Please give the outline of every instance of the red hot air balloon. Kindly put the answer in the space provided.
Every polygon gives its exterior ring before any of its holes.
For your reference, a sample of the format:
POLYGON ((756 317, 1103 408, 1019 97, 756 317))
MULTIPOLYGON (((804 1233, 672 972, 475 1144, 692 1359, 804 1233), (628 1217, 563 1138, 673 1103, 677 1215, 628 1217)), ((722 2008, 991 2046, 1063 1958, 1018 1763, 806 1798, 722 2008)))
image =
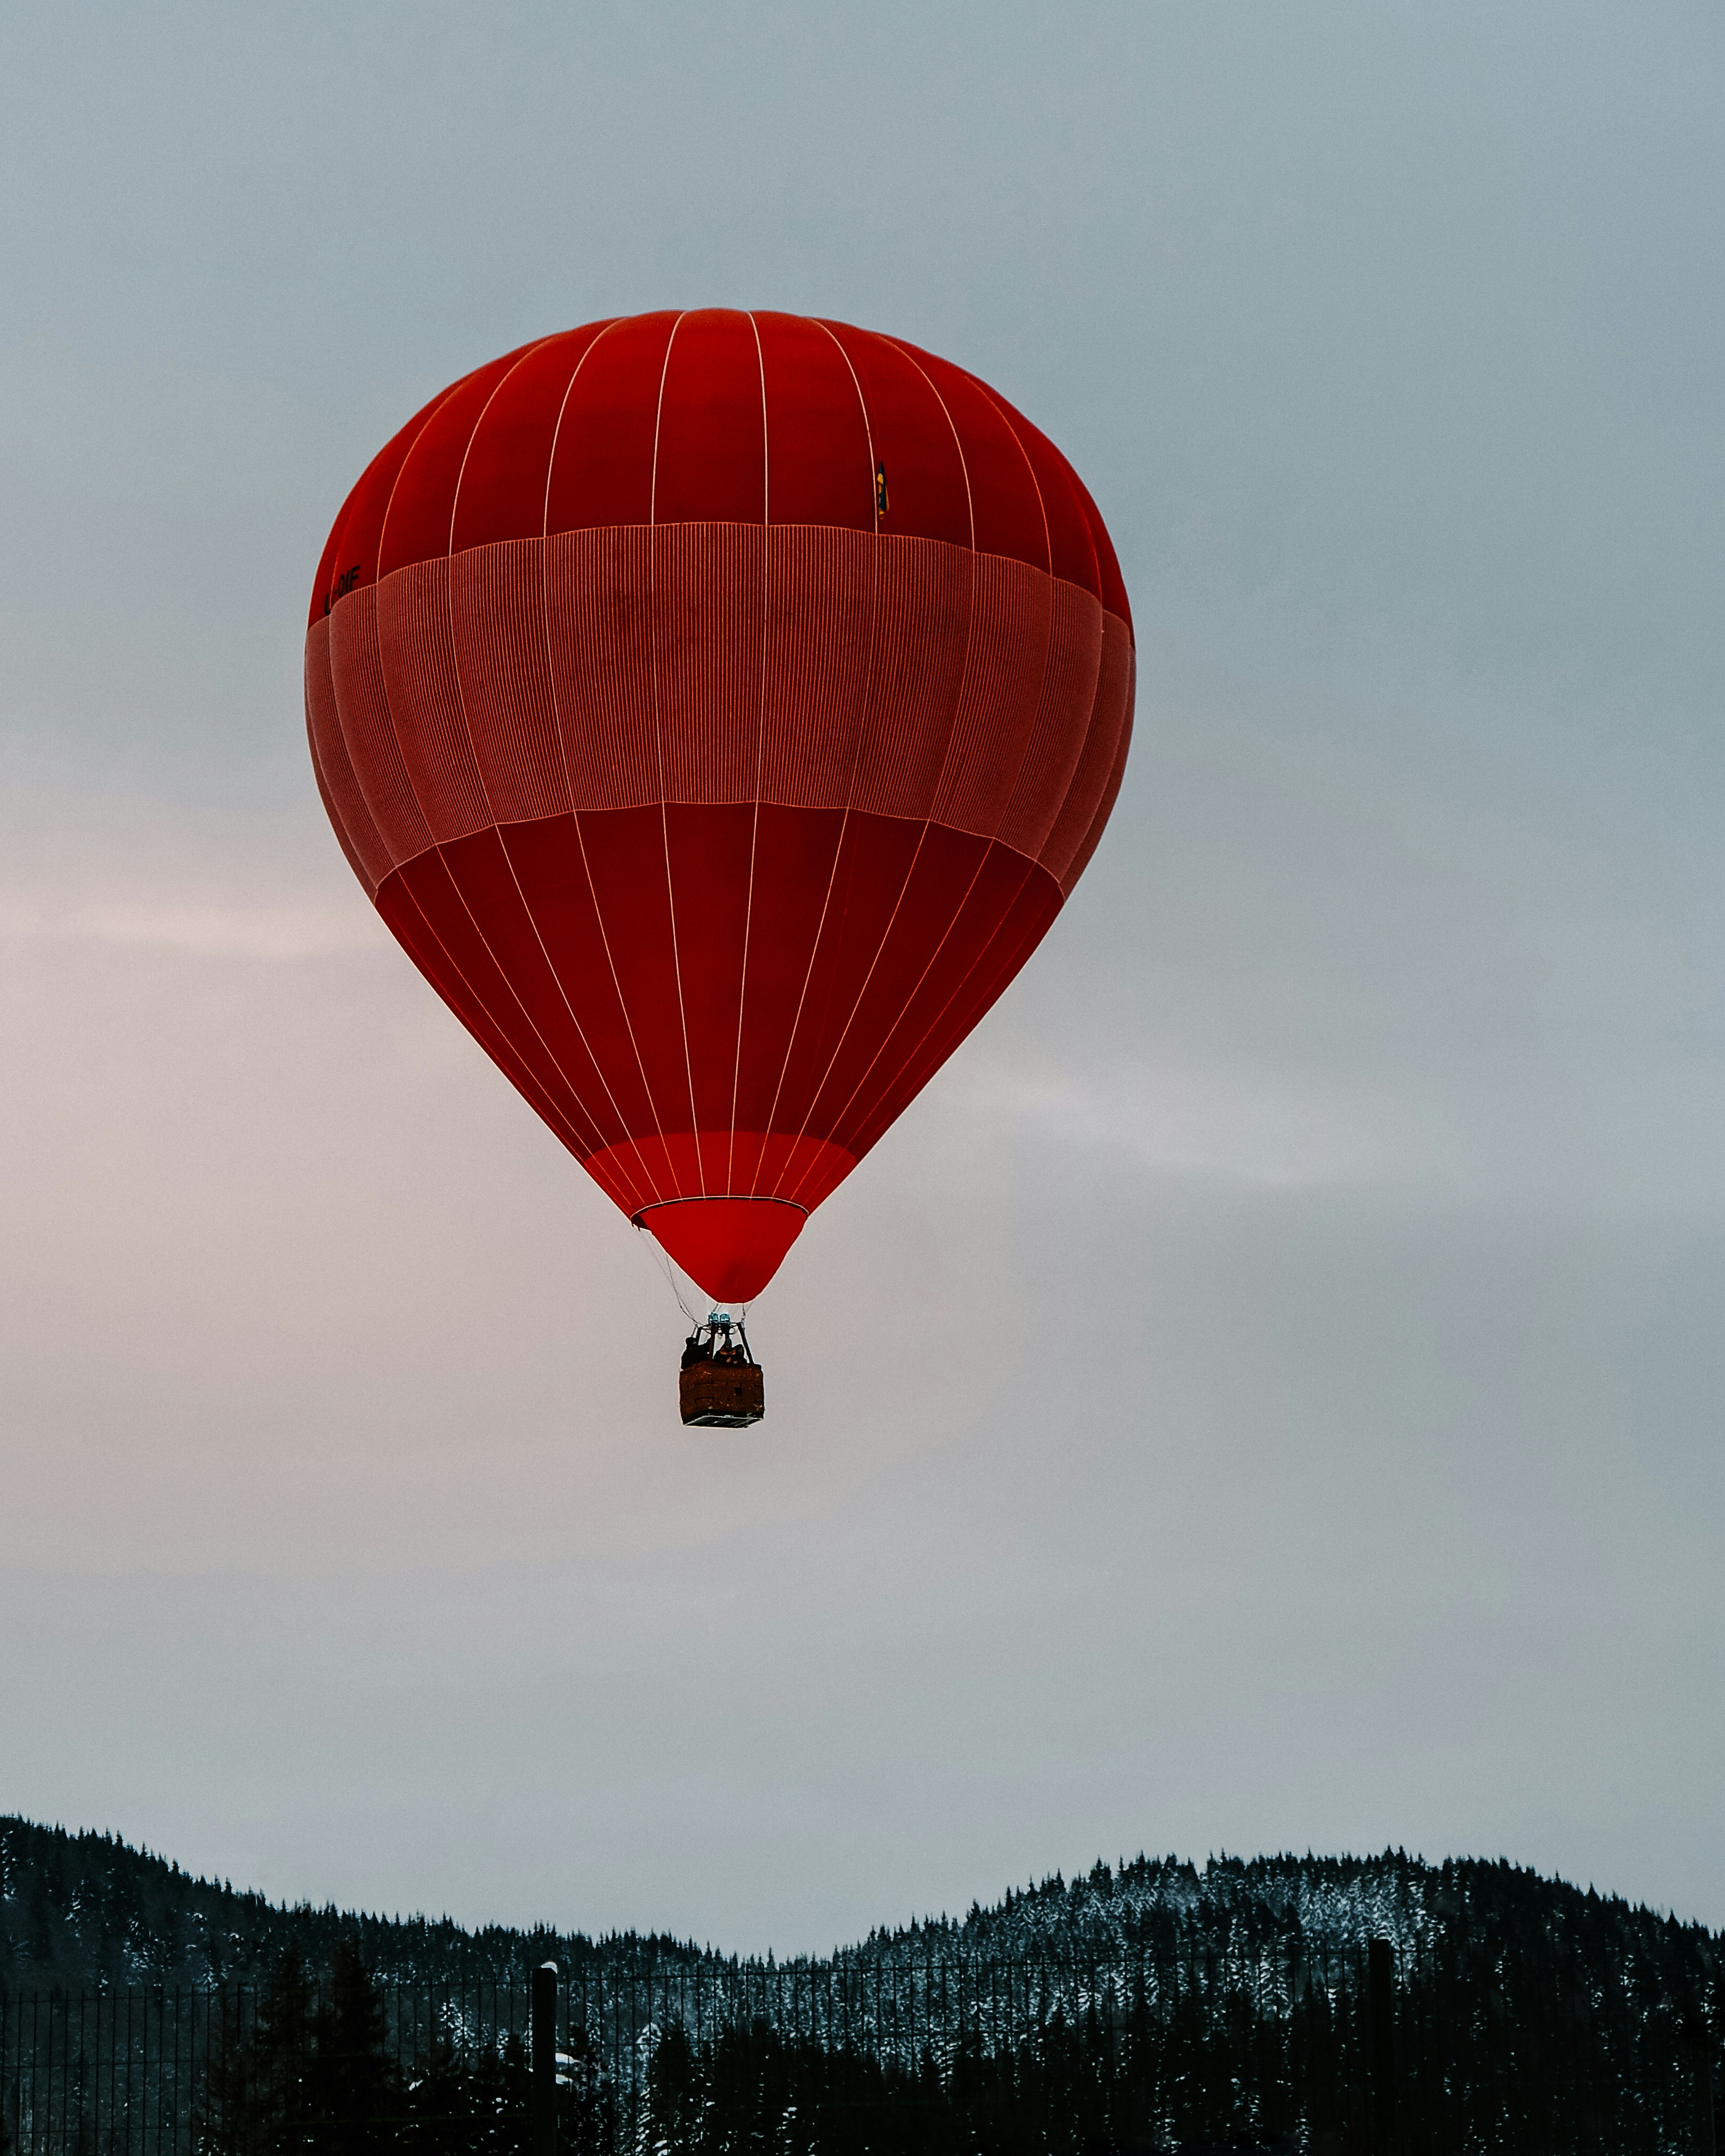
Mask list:
POLYGON ((305 658, 308 730, 322 798, 349 861, 396 937, 451 1009, 604 1191, 718 1302, 745 1301, 767 1286, 801 1228, 990 1008, 1044 935, 1089 859, 1116 798, 1129 739, 1135 658, 1127 601, 1109 536, 1083 483, 1046 438, 978 378, 908 344, 844 325, 774 314, 706 311, 603 321, 526 346, 471 372, 429 403, 372 459, 335 521, 316 577, 305 658))

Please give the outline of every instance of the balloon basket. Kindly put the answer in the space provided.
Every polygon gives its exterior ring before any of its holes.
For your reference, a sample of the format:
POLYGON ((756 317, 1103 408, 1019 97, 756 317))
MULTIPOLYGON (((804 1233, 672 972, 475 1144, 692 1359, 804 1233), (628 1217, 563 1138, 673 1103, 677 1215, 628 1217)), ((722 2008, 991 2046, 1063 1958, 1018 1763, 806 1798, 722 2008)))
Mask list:
POLYGON ((704 1322, 697 1323, 685 1344, 680 1375, 680 1402, 682 1422, 685 1426, 745 1428, 762 1420, 764 1411, 763 1371, 753 1358, 740 1321, 716 1309, 704 1322))
POLYGON ((763 1370, 758 1363, 726 1364, 707 1361, 684 1369, 680 1373, 680 1400, 682 1424, 691 1427, 745 1428, 762 1420, 764 1411, 763 1370))

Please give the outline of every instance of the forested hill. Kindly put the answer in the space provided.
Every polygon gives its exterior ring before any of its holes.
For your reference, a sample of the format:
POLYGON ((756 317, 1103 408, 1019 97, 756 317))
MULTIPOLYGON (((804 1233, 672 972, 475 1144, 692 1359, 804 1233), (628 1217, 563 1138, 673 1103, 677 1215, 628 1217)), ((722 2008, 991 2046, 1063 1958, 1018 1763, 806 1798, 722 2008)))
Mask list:
MULTIPOLYGON (((1205 1866, 1143 1857, 1065 1881, 1057 1876, 968 1914, 880 1930, 835 1954, 837 1960, 1106 1960, 1123 1952, 1350 1945, 1378 1936, 1411 1948, 1455 1942, 1608 1964, 1681 1962, 1696 1969, 1717 1968, 1721 1942, 1705 1929, 1504 1864, 1461 1859, 1435 1866, 1392 1851, 1374 1858, 1213 1858, 1205 1866)), ((74 1835, 13 1818, 0 1820, 0 1987, 9 1990, 144 1984, 187 1987, 256 1981, 290 1943, 313 1969, 328 1967, 338 1941, 357 1936, 366 1962, 385 1982, 525 1983, 532 1967, 552 1957, 572 1973, 584 1964, 726 1961, 710 1949, 650 1934, 583 1935, 493 1927, 469 1932, 445 1918, 395 1917, 276 1904, 223 1882, 193 1878, 168 1861, 95 1832, 74 1835)))
MULTIPOLYGON (((527 1982, 530 1969, 552 1956, 572 1963, 596 1951, 588 1938, 493 1927, 470 1933, 446 1918, 388 1917, 303 1904, 285 1907, 221 1881, 194 1877, 175 1864, 102 1833, 71 1834, 14 1818, 0 1818, 0 1987, 9 1989, 256 1983, 291 1945, 312 1970, 329 1969, 339 1942, 357 1936, 367 1965, 385 1981, 446 1983, 527 1982)), ((639 1939, 633 1945, 668 1955, 696 1955, 699 1951, 670 1940, 639 1939)))

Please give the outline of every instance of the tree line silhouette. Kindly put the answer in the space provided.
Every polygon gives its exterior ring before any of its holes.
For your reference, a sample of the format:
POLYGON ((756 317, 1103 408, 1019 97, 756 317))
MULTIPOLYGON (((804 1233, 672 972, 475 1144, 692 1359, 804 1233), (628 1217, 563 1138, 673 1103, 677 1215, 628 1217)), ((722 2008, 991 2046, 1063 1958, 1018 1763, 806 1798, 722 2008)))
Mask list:
MULTIPOLYGON (((383 1989, 367 1967, 356 1939, 338 1942, 326 1981, 316 1982, 295 1948, 285 1948, 254 1999, 236 1992, 223 1999, 194 2121, 193 2138, 200 2156, 369 2155, 369 2152, 408 2148, 428 2156, 517 2156, 527 2148, 530 2074, 526 2050, 519 2034, 465 2046, 449 2028, 437 2028, 424 2056, 407 2065, 391 2033, 383 1989)), ((566 2054, 557 2094, 560 2147, 572 2156, 616 2148, 615 2123, 608 2092, 578 2035, 574 2056, 566 2054)))
MULTIPOLYGON (((998 1964, 959 1999, 930 1956, 860 1987, 855 2021, 813 2016, 806 1989, 756 1986, 757 2011, 738 2014, 734 1989, 691 2015, 690 1988, 638 1969, 634 1985, 570 1986, 562 2018, 555 2098, 562 2156, 855 2156, 889 2149, 917 2156, 1081 2156, 1198 2147, 1454 2156, 1501 2149, 1584 2156, 1705 2156, 1708 2073, 1717 2049, 1710 2000, 1596 1988, 1584 1969, 1554 1985, 1550 1968, 1496 1962, 1488 1980, 1453 1952, 1393 1966, 1388 1945, 1363 1962, 1157 1961, 1057 1969, 998 1964), (989 2020, 977 2010, 1004 1979, 1009 2012, 989 2020)), ((201 1993, 145 2054, 133 2107, 134 2065, 102 2055, 133 1994, 108 1994, 105 2023, 51 1997, 45 2022, 31 2004, 32 2056, 8 2046, 26 2021, 23 1999, 0 2034, 0 2119, 20 2123, 20 2156, 157 2149, 172 2156, 279 2156, 400 2149, 432 2156, 502 2156, 528 2149, 531 2076, 516 1995, 413 1990, 380 1982, 351 1938, 320 1973, 287 1948, 261 1987, 201 1993)))
POLYGON ((0 1821, 0 2122, 52 2116, 33 2096, 22 2002, 44 2000, 49 2052, 63 2079, 59 2117, 85 2118, 66 2092, 81 2055, 72 2003, 105 2000, 111 2047, 121 1998, 162 2003, 181 1984, 205 2066, 172 2093, 161 2035, 145 2076, 195 2139, 170 2139, 175 2156, 408 2148, 456 2156, 524 2148, 529 2073, 521 2037, 471 2007, 475 1986, 522 1991, 546 1958, 562 1964, 567 2008, 557 2100, 563 2156, 696 2156, 1055 2152, 1064 2156, 1203 2144, 1343 2151, 1389 2145, 1405 2156, 1504 2149, 1592 2156, 1684 2156, 1707 2148, 1707 2111, 1722 2060, 1721 1941, 1708 1930, 1502 1864, 1407 1858, 1144 1860, 1038 1884, 963 1917, 880 1931, 824 1958, 742 1960, 677 1940, 508 1931, 275 1907, 95 1835, 77 1836, 0 1821), (1394 1949, 1394 2045, 1380 2059, 1367 2001, 1365 1946, 1375 1938, 1394 1949))

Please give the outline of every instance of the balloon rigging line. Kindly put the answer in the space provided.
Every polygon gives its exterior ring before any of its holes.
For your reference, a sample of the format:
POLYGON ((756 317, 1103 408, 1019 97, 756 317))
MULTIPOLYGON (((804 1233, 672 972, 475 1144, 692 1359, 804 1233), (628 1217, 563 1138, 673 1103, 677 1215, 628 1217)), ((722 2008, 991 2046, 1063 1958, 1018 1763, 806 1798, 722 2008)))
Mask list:
POLYGON ((644 1238, 655 1260, 664 1275, 681 1312, 692 1326, 698 1326, 701 1321, 689 1306, 676 1281, 668 1255, 642 1223, 637 1220, 634 1224, 638 1235, 644 1238))
MULTIPOLYGON (((670 1286, 682 1314, 693 1327, 701 1327, 707 1320, 691 1309, 678 1284, 676 1266, 644 1224, 637 1220, 634 1224, 639 1237, 644 1239, 647 1246, 670 1286)), ((745 1301, 735 1305, 738 1325, 745 1322, 752 1302, 745 1301)), ((717 1306, 710 1303, 710 1309, 717 1306)))

